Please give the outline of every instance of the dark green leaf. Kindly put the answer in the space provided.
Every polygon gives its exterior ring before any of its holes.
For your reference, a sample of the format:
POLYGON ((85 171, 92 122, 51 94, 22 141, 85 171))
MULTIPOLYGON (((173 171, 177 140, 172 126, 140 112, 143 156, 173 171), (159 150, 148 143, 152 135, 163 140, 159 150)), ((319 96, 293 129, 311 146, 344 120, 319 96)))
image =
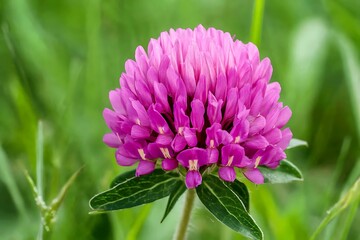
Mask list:
POLYGON ((277 168, 273 169, 261 166, 258 167, 265 179, 265 183, 287 183, 293 181, 302 181, 303 179, 302 175, 300 171, 295 165, 290 162, 286 160, 282 160, 277 168))
POLYGON ((235 193, 228 185, 217 177, 212 175, 208 175, 203 177, 203 181, 201 185, 196 189, 198 197, 208 210, 221 222, 236 231, 247 237, 254 239, 263 239, 263 234, 261 230, 247 211, 243 202, 238 196, 239 193, 235 193))
MULTIPOLYGON (((173 172, 165 172, 160 169, 155 169, 154 173, 138 177, 126 177, 126 180, 119 183, 110 189, 94 196, 89 202, 91 209, 98 211, 108 211, 128 208, 152 202, 167 196, 171 193, 180 182, 183 183, 178 174, 173 172)), ((118 182, 123 177, 118 177, 115 182, 118 182)), ((126 174, 120 176, 129 176, 126 174)))
POLYGON ((306 146, 307 148, 308 144, 306 141, 304 141, 299 139, 293 138, 292 138, 287 148, 288 149, 289 149, 301 146, 306 146))
POLYGON ((174 191, 170 194, 166 208, 164 215, 161 221, 162 222, 164 221, 167 216, 173 208, 175 205, 180 196, 185 192, 186 188, 184 182, 180 182, 174 187, 174 191))
POLYGON ((245 184, 235 179, 235 181, 233 182, 223 182, 226 186, 234 192, 240 199, 244 205, 247 211, 249 211, 249 195, 248 190, 245 184))
POLYGON ((136 178, 135 174, 136 170, 131 170, 133 171, 130 171, 123 173, 119 175, 114 179, 113 180, 110 185, 110 188, 112 188, 116 186, 118 184, 130 179, 135 178, 136 178))

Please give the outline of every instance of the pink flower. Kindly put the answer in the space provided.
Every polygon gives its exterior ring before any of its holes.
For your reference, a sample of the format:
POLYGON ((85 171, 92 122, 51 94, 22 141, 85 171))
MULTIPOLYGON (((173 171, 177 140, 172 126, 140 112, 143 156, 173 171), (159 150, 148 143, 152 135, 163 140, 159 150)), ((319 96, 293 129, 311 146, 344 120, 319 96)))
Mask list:
POLYGON ((264 179, 257 166, 276 168, 286 156, 284 152, 292 137, 290 129, 284 127, 291 116, 291 110, 279 101, 281 87, 278 82, 269 83, 272 73, 272 67, 268 57, 260 61, 258 49, 251 43, 245 44, 232 38, 230 34, 212 28, 206 29, 200 25, 194 29, 179 29, 161 33, 159 38, 150 40, 147 52, 140 46, 136 49, 135 60, 126 60, 125 71, 120 78, 121 89, 110 91, 109 97, 113 110, 105 109, 103 114, 111 133, 105 134, 103 141, 110 147, 117 148, 116 158, 119 165, 128 166, 138 163, 136 176, 150 173, 154 170, 157 161, 161 161, 162 168, 167 171, 175 170, 179 164, 187 169, 185 184, 189 188, 194 188, 201 184, 203 171, 208 167, 215 164, 219 167, 219 177, 226 181, 234 181, 236 177, 236 169, 240 169, 247 178, 257 184, 263 183, 264 179))

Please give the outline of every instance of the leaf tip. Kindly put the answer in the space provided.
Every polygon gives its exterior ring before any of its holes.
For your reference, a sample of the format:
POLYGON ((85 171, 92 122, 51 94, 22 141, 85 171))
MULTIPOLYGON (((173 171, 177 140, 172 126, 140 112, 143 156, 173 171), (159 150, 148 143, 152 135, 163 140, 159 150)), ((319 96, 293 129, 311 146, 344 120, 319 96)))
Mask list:
POLYGON ((97 215, 106 213, 106 211, 100 210, 93 210, 95 211, 91 211, 87 214, 92 215, 97 215))

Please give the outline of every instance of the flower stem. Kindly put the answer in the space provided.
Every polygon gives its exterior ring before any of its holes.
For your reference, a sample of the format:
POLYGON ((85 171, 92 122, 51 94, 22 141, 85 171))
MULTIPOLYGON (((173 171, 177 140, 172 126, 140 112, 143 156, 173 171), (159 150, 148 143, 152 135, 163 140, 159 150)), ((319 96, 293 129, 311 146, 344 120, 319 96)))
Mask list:
POLYGON ((190 219, 191 213, 193 207, 195 196, 195 190, 193 189, 189 189, 187 192, 186 197, 183 213, 181 220, 178 227, 176 235, 174 239, 177 240, 184 240, 186 235, 188 224, 190 219))
POLYGON ((265 0, 255 0, 254 3, 253 13, 252 18, 251 30, 250 37, 250 41, 251 41, 259 47, 260 43, 261 34, 263 17, 264 13, 265 0))

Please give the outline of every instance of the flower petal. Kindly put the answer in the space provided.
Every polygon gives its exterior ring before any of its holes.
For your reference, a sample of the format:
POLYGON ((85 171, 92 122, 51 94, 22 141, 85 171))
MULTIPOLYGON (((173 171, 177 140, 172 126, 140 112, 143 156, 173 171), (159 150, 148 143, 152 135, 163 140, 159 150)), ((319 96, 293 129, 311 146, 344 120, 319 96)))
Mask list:
POLYGON ((202 177, 199 171, 188 171, 186 175, 185 183, 188 189, 196 188, 196 187, 200 185, 202 181, 202 177))
POLYGON ((243 173, 247 179, 248 179, 252 182, 256 184, 263 184, 264 182, 264 177, 261 172, 256 168, 252 168, 254 169, 248 169, 243 173))
POLYGON ((246 141, 244 145, 245 147, 253 149, 261 149, 266 148, 269 144, 265 137, 264 137, 261 135, 256 135, 246 140, 246 141))
POLYGON ((173 170, 178 167, 178 161, 177 161, 174 159, 163 159, 161 165, 162 163, 162 167, 165 171, 169 171, 173 170))
POLYGON ((233 128, 232 129, 230 133, 233 138, 234 143, 240 143, 244 141, 247 137, 249 132, 249 127, 250 125, 248 120, 244 119, 244 120, 237 122, 233 128))
POLYGON ((176 152, 179 152, 185 148, 187 144, 186 140, 183 135, 177 134, 173 140, 172 139, 171 145, 172 149, 176 152))
POLYGON ((149 117, 151 125, 151 128, 156 132, 160 134, 165 134, 170 132, 170 129, 166 121, 158 111, 156 110, 154 105, 153 105, 149 107, 148 112, 149 117))
POLYGON ((291 130, 289 128, 285 128, 287 129, 282 130, 282 138, 280 142, 276 144, 278 145, 276 146, 278 146, 284 150, 286 149, 290 142, 290 139, 291 141, 293 135, 292 134, 291 130))
POLYGON ((168 101, 168 93, 166 87, 161 83, 159 83, 155 81, 154 84, 154 94, 156 103, 160 104, 162 112, 171 112, 171 110, 168 101))
POLYGON ((174 136, 171 132, 170 134, 159 134, 158 137, 157 137, 155 142, 157 143, 165 146, 170 145, 174 138, 174 136))
POLYGON ((196 131, 195 129, 187 128, 188 127, 184 128, 184 130, 183 134, 188 146, 191 147, 195 147, 197 144, 197 140, 196 131))
POLYGON ((236 108, 238 100, 238 89, 236 88, 231 88, 228 92, 228 93, 226 101, 226 109, 224 115, 223 121, 227 121, 229 119, 233 119, 236 111, 236 108))
POLYGON ((266 124, 266 119, 262 116, 261 115, 255 118, 251 121, 250 122, 249 135, 253 135, 260 132, 265 126, 266 124))
POLYGON ((221 121, 222 117, 221 109, 222 107, 223 100, 217 100, 215 96, 209 91, 208 100, 207 114, 209 121, 211 125, 214 123, 218 123, 221 121))
POLYGON ((232 182, 236 179, 236 175, 235 171, 233 167, 220 167, 218 173, 220 178, 224 180, 225 181, 232 182))
POLYGON ((280 129, 279 128, 275 128, 271 130, 263 135, 266 138, 270 145, 271 144, 277 144, 282 138, 282 133, 280 129))
POLYGON ((153 161, 144 160, 140 160, 137 168, 136 169, 135 175, 138 176, 145 175, 150 173, 154 171, 155 167, 155 162, 153 161))
POLYGON ((135 125, 132 126, 131 131, 131 137, 133 137, 135 139, 144 139, 149 137, 151 133, 151 130, 145 127, 140 126, 135 124, 135 125))
POLYGON ((134 165, 137 161, 140 161, 136 158, 133 158, 122 155, 120 151, 116 151, 115 155, 117 163, 121 166, 130 166, 134 165))
POLYGON ((199 132, 201 132, 204 125, 204 116, 205 110, 204 105, 200 100, 196 99, 194 99, 191 103, 191 107, 192 111, 190 116, 192 127, 196 129, 199 132))
POLYGON ((212 127, 208 127, 206 130, 206 145, 211 148, 217 147, 220 143, 218 140, 217 131, 220 130, 221 130, 221 124, 217 123, 215 123, 210 126, 212 127))
POLYGON ((207 164, 208 163, 208 159, 207 152, 205 149, 194 147, 196 148, 187 149, 181 152, 177 155, 177 160, 185 167, 189 167, 189 161, 192 160, 197 160, 198 167, 200 167, 207 164))
POLYGON ((232 166, 239 165, 242 161, 245 155, 243 147, 237 144, 228 144, 230 145, 223 146, 221 150, 221 157, 222 155, 221 164, 224 166, 232 166))
POLYGON ((292 112, 288 106, 285 106, 285 107, 281 109, 278 117, 276 127, 281 128, 288 122, 292 114, 292 112))
POLYGON ((207 149, 208 159, 208 164, 213 164, 218 162, 219 156, 219 150, 216 148, 209 148, 207 149))
POLYGON ((103 142, 108 145, 108 146, 113 148, 117 148, 119 147, 121 143, 120 139, 116 134, 112 133, 106 133, 103 137, 103 142))
POLYGON ((202 104, 205 104, 207 100, 208 89, 208 85, 207 85, 205 76, 201 75, 199 81, 198 80, 197 86, 195 92, 194 99, 198 99, 204 103, 202 104))

